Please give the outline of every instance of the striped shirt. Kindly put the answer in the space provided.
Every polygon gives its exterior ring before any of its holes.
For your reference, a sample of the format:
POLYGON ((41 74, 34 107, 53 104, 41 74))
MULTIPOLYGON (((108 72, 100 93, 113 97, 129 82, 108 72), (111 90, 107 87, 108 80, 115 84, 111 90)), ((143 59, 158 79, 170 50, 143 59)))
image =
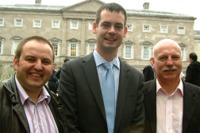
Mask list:
POLYGON ((15 78, 16 82, 20 98, 25 111, 25 112, 28 122, 30 130, 30 133, 58 133, 58 129, 55 121, 51 111, 48 105, 49 101, 50 103, 51 98, 49 94, 45 88, 43 87, 42 91, 36 103, 35 104, 27 94, 18 81, 16 77, 15 78))

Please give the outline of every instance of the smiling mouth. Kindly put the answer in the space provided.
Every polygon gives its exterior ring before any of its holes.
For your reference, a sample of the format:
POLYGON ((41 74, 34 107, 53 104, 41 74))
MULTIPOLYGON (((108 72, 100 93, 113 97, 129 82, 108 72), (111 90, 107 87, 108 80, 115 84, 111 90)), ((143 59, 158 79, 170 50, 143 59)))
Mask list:
POLYGON ((31 76, 35 78, 41 78, 42 76, 42 74, 34 73, 30 73, 31 76))

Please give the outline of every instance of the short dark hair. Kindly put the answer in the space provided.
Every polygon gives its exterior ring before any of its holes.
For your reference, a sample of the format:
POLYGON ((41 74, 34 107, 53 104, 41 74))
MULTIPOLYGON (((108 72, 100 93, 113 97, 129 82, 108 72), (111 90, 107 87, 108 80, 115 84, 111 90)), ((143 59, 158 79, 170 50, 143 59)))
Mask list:
POLYGON ((107 10, 111 12, 119 12, 117 13, 122 12, 125 18, 124 23, 124 25, 126 25, 127 17, 126 10, 120 5, 116 3, 109 3, 105 4, 99 8, 96 14, 96 21, 97 27, 101 18, 101 13, 103 10, 107 10))
POLYGON ((64 63, 70 60, 67 58, 65 58, 64 61, 64 63))
POLYGON ((190 53, 189 56, 189 58, 193 60, 193 61, 197 61, 198 57, 197 57, 196 53, 192 52, 194 53, 190 53))
POLYGON ((28 37, 21 41, 17 46, 17 47, 15 51, 15 56, 19 59, 21 56, 23 46, 28 42, 32 40, 35 40, 39 42, 43 42, 48 44, 52 50, 53 54, 53 62, 55 57, 55 56, 53 47, 49 41, 43 37, 39 36, 31 36, 29 37, 28 37))

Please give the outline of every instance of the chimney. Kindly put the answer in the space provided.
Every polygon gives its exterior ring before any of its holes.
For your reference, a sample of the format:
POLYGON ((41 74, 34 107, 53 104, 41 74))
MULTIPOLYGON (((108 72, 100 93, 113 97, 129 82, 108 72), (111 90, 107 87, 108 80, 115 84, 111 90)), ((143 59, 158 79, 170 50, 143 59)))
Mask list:
POLYGON ((41 1, 43 0, 35 0, 35 4, 41 4, 41 1))
POLYGON ((149 2, 145 2, 143 5, 143 9, 145 10, 149 10, 149 2))

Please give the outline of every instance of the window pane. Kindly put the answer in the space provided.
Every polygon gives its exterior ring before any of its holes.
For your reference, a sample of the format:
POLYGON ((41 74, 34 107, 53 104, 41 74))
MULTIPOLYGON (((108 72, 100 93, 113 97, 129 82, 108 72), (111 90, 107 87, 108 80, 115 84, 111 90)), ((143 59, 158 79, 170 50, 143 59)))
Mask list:
POLYGON ((149 59, 150 53, 150 48, 148 46, 144 46, 143 49, 143 59, 149 59))
POLYGON ((71 44, 71 51, 70 49, 71 56, 76 56, 76 44, 71 44))
POLYGON ((125 58, 131 58, 131 46, 125 46, 125 58))
POLYGON ((58 42, 53 42, 52 45, 54 49, 55 56, 58 56, 58 42))
POLYGON ((4 26, 4 19, 2 18, 0 18, 0 26, 4 26))

